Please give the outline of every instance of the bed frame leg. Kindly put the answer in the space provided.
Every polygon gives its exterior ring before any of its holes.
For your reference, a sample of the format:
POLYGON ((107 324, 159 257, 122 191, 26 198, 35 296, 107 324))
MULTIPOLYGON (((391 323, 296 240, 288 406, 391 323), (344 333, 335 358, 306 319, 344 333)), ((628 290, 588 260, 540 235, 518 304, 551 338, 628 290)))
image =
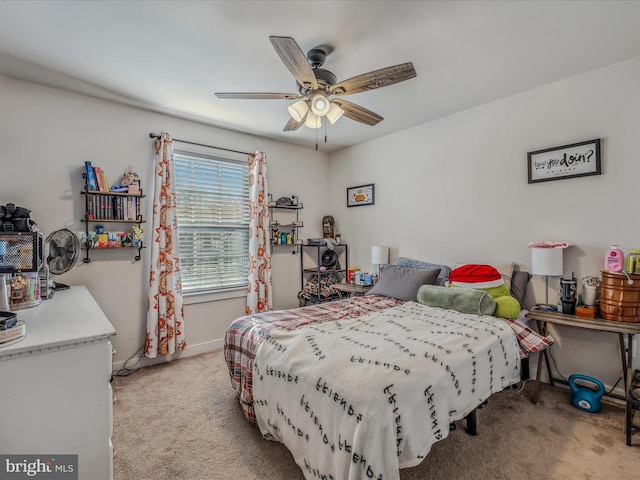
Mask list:
POLYGON ((465 417, 466 423, 466 430, 467 434, 474 436, 477 435, 477 422, 476 409, 475 409, 465 417))

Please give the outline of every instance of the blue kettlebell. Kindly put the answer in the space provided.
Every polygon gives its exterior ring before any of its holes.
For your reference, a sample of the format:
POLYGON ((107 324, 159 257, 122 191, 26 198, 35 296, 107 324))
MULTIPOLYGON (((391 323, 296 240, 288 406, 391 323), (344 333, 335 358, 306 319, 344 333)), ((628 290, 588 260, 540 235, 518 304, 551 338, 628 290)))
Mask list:
POLYGON ((573 393, 572 394, 571 400, 574 406, 579 409, 587 412, 594 413, 599 412, 601 408, 601 404, 600 400, 605 392, 605 387, 599 380, 585 375, 577 374, 573 374, 568 378, 568 383, 573 393), (598 387, 597 392, 589 388, 579 387, 574 383, 577 378, 594 384, 598 387))

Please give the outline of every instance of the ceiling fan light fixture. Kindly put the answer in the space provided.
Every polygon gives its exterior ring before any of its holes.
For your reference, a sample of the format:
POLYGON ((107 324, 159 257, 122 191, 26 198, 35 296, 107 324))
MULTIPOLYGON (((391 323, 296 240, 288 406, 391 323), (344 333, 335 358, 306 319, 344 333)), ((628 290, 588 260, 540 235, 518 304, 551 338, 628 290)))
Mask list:
POLYGON ((320 117, 325 115, 329 112, 331 105, 325 95, 318 93, 311 98, 311 110, 316 116, 320 117))
POLYGON ((307 115, 305 122, 305 126, 312 129, 316 129, 321 127, 322 125, 321 117, 318 116, 313 113, 313 111, 309 111, 307 115))
POLYGON ((302 121, 309 110, 309 106, 305 100, 299 100, 293 104, 288 107, 288 110, 292 118, 298 122, 302 121))
POLYGON ((344 114, 344 110, 334 103, 331 103, 329 111, 326 116, 332 125, 344 114))

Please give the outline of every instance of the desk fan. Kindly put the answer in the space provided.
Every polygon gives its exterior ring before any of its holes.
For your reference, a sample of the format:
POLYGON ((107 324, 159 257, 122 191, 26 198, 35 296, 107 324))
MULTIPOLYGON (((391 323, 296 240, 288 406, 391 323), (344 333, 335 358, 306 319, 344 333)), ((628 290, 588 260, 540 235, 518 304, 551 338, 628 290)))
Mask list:
POLYGON ((76 235, 68 229, 61 229, 53 232, 47 237, 45 247, 46 262, 45 273, 46 277, 41 277, 41 289, 45 287, 43 298, 51 298, 55 291, 69 289, 68 285, 54 282, 49 278, 49 274, 54 275, 59 275, 68 272, 76 263, 80 246, 80 243, 76 235))

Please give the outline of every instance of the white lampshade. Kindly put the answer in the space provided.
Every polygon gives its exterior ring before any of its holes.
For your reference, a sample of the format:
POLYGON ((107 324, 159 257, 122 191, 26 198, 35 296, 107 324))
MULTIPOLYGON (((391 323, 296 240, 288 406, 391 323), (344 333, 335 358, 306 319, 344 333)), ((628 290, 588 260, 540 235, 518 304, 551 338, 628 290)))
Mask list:
POLYGON ((371 246, 371 263, 375 265, 388 264, 389 262, 389 247, 381 246, 371 246))
POLYGON ((331 105, 329 101, 324 94, 316 93, 311 99, 311 111, 317 116, 322 116, 326 115, 329 111, 331 107, 331 105))
POLYGON ((320 128, 322 124, 321 119, 322 118, 316 115, 311 111, 309 111, 306 118, 305 122, 305 126, 313 129, 320 128))
POLYGON ((344 114, 344 110, 337 105, 333 103, 331 103, 330 109, 326 116, 332 125, 344 114))
POLYGON ((532 268, 531 273, 538 275, 553 276, 561 276, 563 273, 563 248, 531 248, 531 252, 532 268))
POLYGON ((288 107, 288 110, 292 118, 298 122, 302 121, 309 110, 309 106, 305 100, 299 100, 293 104, 288 107))

